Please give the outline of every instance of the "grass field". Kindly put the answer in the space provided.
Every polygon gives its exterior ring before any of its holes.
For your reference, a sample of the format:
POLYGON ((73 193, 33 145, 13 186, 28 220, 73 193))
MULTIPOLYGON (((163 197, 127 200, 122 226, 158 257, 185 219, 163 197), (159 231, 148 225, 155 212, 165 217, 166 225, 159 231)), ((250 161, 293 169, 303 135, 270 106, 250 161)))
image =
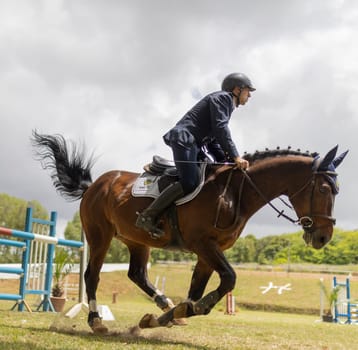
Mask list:
MULTIPOLYGON (((5 301, 0 302, 0 349, 18 350, 27 349, 41 350, 48 349, 153 349, 355 349, 358 342, 358 326, 333 324, 319 322, 319 292, 318 281, 320 277, 324 277, 327 284, 331 282, 331 276, 318 274, 251 271, 239 271, 238 272, 237 286, 234 291, 238 305, 256 303, 258 310, 275 306, 285 309, 296 308, 300 311, 316 310, 314 315, 273 312, 251 311, 239 307, 235 316, 224 315, 224 302, 220 303, 209 315, 190 318, 187 326, 182 327, 162 328, 131 331, 145 313, 155 313, 160 314, 160 310, 129 281, 124 272, 102 273, 98 297, 100 303, 109 305, 117 321, 107 322, 110 332, 108 336, 96 336, 91 334, 86 324, 86 313, 82 312, 73 319, 65 318, 62 314, 44 313, 35 313, 8 311, 13 303, 5 301), (261 286, 267 286, 270 281, 275 285, 284 285, 290 282, 292 290, 278 295, 277 290, 271 290, 263 296, 261 286), (112 292, 118 292, 117 303, 112 304, 112 292)), ((152 281, 159 277, 159 288, 165 276, 165 293, 176 301, 184 297, 190 281, 191 265, 176 266, 154 266, 149 273, 152 281)), ((352 278, 352 292, 358 292, 357 280, 352 278)), ((208 289, 214 288, 218 280, 214 275, 208 289)), ((5 287, 10 288, 9 282, 0 281, 1 292, 5 287)), ((67 308, 72 305, 68 301, 67 308)))

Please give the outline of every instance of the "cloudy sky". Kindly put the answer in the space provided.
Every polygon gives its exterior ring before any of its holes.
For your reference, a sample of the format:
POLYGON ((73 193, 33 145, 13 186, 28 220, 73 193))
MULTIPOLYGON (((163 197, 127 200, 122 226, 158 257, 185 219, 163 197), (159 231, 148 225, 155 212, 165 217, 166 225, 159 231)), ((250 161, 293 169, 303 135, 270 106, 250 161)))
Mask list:
MULTIPOLYGON (((0 165, 0 192, 28 200, 38 200, 49 210, 59 211, 59 232, 78 208, 78 202, 68 203, 55 192, 47 172, 34 160, 29 139, 33 128, 43 133, 62 133, 66 138, 87 144, 89 152, 94 151, 97 161, 93 169, 94 178, 108 170, 121 169, 139 172, 155 153, 171 159, 171 151, 162 141, 161 137, 201 96, 219 89, 223 76, 234 71, 241 71, 249 76, 257 88, 248 104, 234 112, 230 125, 233 137, 241 153, 259 149, 290 146, 323 154, 338 143, 341 151, 350 149, 350 153, 339 169, 341 192, 337 198, 335 212, 338 227, 345 229, 358 228, 356 207, 358 192, 356 177, 358 116, 358 3, 353 0, 276 0, 270 1, 214 0, 171 1, 165 0, 138 1, 92 0, 0 0, 0 165)), ((280 219, 268 207, 253 217, 244 232, 259 235, 298 231, 297 227, 280 219)))

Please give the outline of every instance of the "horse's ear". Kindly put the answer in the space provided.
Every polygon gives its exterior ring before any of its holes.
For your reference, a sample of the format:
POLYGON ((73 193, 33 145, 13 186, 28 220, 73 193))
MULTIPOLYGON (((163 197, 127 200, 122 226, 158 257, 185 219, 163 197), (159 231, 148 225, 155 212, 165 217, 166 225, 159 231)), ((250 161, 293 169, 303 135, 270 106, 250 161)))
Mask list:
POLYGON ((344 152, 333 160, 333 164, 335 167, 336 168, 338 167, 345 157, 349 151, 350 150, 348 150, 344 152))
POLYGON ((333 161, 336 155, 338 149, 338 145, 335 146, 335 147, 330 150, 322 160, 320 163, 318 170, 326 170, 333 161))

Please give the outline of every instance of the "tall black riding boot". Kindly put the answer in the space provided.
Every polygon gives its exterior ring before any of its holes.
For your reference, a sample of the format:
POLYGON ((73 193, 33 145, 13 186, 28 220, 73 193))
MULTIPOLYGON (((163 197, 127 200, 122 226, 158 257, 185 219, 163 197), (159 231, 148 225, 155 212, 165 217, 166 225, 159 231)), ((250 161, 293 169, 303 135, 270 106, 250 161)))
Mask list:
POLYGON ((161 213, 171 204, 176 200, 184 196, 184 192, 182 186, 178 181, 168 187, 161 193, 159 197, 154 200, 149 206, 148 208, 138 215, 136 222, 136 226, 150 232, 152 236, 158 238, 164 235, 164 232, 157 227, 157 220, 161 213))

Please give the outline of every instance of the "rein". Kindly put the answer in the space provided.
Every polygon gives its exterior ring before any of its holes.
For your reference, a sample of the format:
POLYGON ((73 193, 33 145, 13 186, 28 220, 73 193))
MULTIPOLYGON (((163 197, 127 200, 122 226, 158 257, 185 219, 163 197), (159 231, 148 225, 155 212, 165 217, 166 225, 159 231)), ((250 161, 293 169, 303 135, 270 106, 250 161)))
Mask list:
MULTIPOLYGON (((292 223, 295 224, 299 223, 300 220, 298 219, 294 219, 284 213, 284 210, 281 210, 277 209, 275 205, 273 205, 256 185, 252 180, 250 176, 248 175, 246 171, 242 170, 241 170, 246 179, 254 189, 269 206, 278 213, 278 214, 277 218, 282 217, 286 219, 292 223)), ((303 187, 300 191, 304 189, 303 187)), ((306 187, 306 186, 307 185, 303 186, 306 187)))
POLYGON ((312 213, 313 199, 314 190, 316 179, 316 175, 321 174, 327 174, 324 172, 314 172, 312 176, 298 191, 293 194, 290 198, 291 199, 296 196, 309 186, 311 185, 312 187, 310 205, 311 210, 309 215, 303 216, 297 219, 294 219, 284 213, 284 210, 280 210, 275 207, 267 198, 256 185, 246 171, 241 169, 243 174, 246 179, 254 189, 269 206, 278 213, 278 218, 282 217, 294 224, 302 225, 301 226, 308 234, 314 223, 313 217, 321 217, 331 221, 334 225, 336 223, 336 219, 334 217, 323 214, 318 214, 312 213))

